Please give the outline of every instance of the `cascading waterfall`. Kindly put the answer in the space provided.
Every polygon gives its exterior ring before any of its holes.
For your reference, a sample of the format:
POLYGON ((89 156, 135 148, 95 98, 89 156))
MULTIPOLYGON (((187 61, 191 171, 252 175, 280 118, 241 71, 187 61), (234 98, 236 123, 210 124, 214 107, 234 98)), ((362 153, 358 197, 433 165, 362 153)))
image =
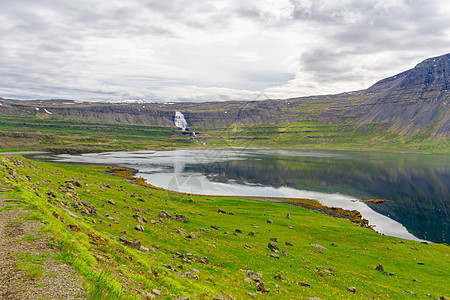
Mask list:
POLYGON ((184 116, 181 112, 177 111, 175 113, 174 122, 175 126, 179 128, 183 131, 185 131, 188 126, 187 122, 184 116))

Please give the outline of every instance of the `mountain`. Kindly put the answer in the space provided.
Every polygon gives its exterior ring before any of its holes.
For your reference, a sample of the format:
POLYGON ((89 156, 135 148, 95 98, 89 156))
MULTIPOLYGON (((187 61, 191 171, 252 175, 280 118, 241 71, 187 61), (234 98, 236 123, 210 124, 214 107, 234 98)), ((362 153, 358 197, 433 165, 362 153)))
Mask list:
MULTIPOLYGON (((382 80, 365 90, 338 94, 295 98, 279 100, 210 102, 200 103, 147 103, 128 101, 117 103, 103 103, 81 102, 66 100, 42 100, 24 101, 0 99, 0 116, 19 116, 23 118, 32 117, 41 120, 54 119, 71 122, 105 124, 112 126, 162 126, 176 130, 174 123, 175 112, 180 111, 184 116, 191 131, 200 132, 202 138, 216 138, 226 132, 234 132, 234 140, 255 138, 255 128, 259 128, 258 132, 259 138, 272 140, 273 144, 299 145, 339 143, 341 144, 354 142, 354 136, 364 137, 358 140, 359 145, 390 140, 400 145, 413 141, 444 143, 444 147, 450 140, 450 113, 449 109, 450 65, 450 54, 424 60, 412 69, 382 80)), ((2 134, 9 137, 12 133, 2 134)))

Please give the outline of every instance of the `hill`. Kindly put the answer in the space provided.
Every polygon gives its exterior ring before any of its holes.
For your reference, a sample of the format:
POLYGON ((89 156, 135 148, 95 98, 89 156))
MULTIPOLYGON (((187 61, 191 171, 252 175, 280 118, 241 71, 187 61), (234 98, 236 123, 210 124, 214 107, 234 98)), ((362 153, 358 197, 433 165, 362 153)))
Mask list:
POLYGON ((450 136, 449 88, 450 84, 450 53, 442 56, 425 60, 412 69, 382 80, 365 90, 334 95, 316 96, 279 100, 211 102, 201 103, 103 103, 77 102, 69 100, 42 100, 24 101, 0 99, 0 134, 3 148, 31 148, 24 140, 35 140, 34 146, 41 144, 36 141, 50 141, 43 148, 75 148, 86 149, 94 147, 101 149, 139 148, 146 145, 153 146, 193 145, 197 142, 218 145, 246 145, 250 142, 255 145, 295 146, 341 148, 441 152, 448 152, 450 136), (197 132, 197 138, 187 141, 174 125, 175 111, 183 112, 191 132, 197 132), (86 133, 80 133, 81 129, 91 133, 92 142, 86 141, 86 133), (121 134, 103 134, 120 130, 121 134), (132 147, 130 141, 134 141, 136 145, 132 147), (64 140, 58 139, 62 133, 64 140))

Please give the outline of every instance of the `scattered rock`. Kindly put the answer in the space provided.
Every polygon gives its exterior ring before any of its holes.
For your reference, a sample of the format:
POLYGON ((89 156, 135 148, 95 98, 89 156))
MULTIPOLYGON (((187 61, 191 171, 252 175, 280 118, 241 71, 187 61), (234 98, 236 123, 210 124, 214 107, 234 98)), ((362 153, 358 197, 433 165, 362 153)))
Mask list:
POLYGON ((384 267, 379 263, 375 269, 375 270, 379 271, 383 273, 385 272, 384 267))
POLYGON ((287 246, 291 246, 291 247, 294 245, 288 242, 285 242, 286 247, 287 246))
POLYGON ((273 222, 270 218, 269 220, 268 218, 267 223, 273 223, 273 222))
POLYGON ((251 233, 250 231, 248 235, 251 236, 255 236, 256 231, 255 233, 255 231, 251 231, 251 233))
POLYGON ((108 200, 108 203, 112 205, 116 205, 115 204, 114 200, 108 200))
POLYGON ((184 215, 179 215, 175 214, 175 215, 172 219, 183 222, 184 223, 188 223, 189 219, 184 215))
POLYGON ((353 293, 357 292, 356 291, 356 288, 352 286, 351 286, 347 288, 347 290, 353 293))
POLYGON ((278 242, 278 239, 276 238, 270 238, 270 241, 277 242, 278 242))
POLYGON ((294 227, 292 226, 288 226, 289 229, 294 229, 294 227))
POLYGON ((333 247, 337 247, 337 244, 335 243, 331 243, 332 248, 333 247))
POLYGON ((310 246, 323 250, 327 250, 327 248, 319 244, 310 244, 310 246))
POLYGON ((252 298, 256 298, 256 294, 252 293, 246 293, 246 295, 250 296, 252 298))
POLYGON ((263 293, 268 293, 269 291, 265 286, 263 282, 259 282, 261 283, 258 283, 257 287, 257 291, 259 291, 263 293))
POLYGON ((307 287, 311 287, 311 285, 307 283, 302 282, 298 282, 299 285, 302 286, 307 287))
POLYGON ((417 279, 413 279, 414 282, 420 283, 417 279))
POLYGON ((186 235, 186 232, 182 231, 183 230, 178 229, 176 233, 182 235, 186 235))
POLYGON ((221 227, 217 226, 212 225, 211 228, 218 230, 219 230, 219 228, 221 227))
POLYGON ((257 281, 262 280, 263 276, 261 273, 257 273, 251 270, 247 270, 246 275, 248 277, 252 279, 257 281))
POLYGON ((268 247, 271 251, 275 252, 279 252, 280 249, 279 249, 278 245, 272 242, 271 241, 268 245, 268 247))
POLYGON ((172 217, 171 214, 165 211, 161 211, 161 212, 158 216, 159 218, 163 218, 163 219, 167 218, 171 218, 172 217))
POLYGON ((251 248, 251 246, 250 245, 246 243, 244 247, 247 249, 251 248))
POLYGON ((242 233, 242 230, 238 229, 236 229, 235 232, 238 233, 242 233))
POLYGON ((220 208, 218 209, 218 213, 228 214, 227 213, 227 212, 220 208))
POLYGON ((270 254, 270 257, 274 258, 279 259, 279 255, 275 254, 270 254))
POLYGON ((144 229, 142 225, 137 225, 134 229, 138 231, 144 231, 144 229))
POLYGON ((185 238, 196 239, 198 239, 198 236, 194 235, 196 234, 192 232, 185 238))
POLYGON ((420 265, 424 265, 426 263, 420 262, 417 263, 420 265))
POLYGON ((289 212, 286 216, 287 219, 291 219, 291 214, 289 212))
POLYGON ((161 291, 157 289, 152 289, 152 293, 159 296, 161 295, 161 291))
POLYGON ((205 256, 205 257, 200 258, 198 261, 200 263, 207 264, 211 263, 210 262, 208 258, 208 257, 205 256))

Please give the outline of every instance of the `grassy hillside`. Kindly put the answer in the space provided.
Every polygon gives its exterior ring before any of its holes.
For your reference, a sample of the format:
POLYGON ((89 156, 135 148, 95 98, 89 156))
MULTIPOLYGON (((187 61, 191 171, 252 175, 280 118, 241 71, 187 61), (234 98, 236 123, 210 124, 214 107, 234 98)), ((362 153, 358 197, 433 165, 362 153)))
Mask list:
POLYGON ((192 299, 251 299, 252 297, 278 299, 317 297, 321 299, 335 299, 339 298, 362 299, 373 297, 377 299, 427 299, 450 294, 450 247, 438 244, 427 244, 379 235, 369 229, 360 227, 345 219, 333 218, 315 211, 285 204, 253 201, 235 198, 192 196, 143 187, 121 177, 107 175, 113 171, 107 168, 60 165, 31 161, 18 157, 0 157, 0 174, 2 195, 11 199, 23 199, 22 204, 35 210, 27 218, 37 219, 45 225, 45 230, 59 250, 61 260, 73 266, 84 278, 92 299, 192 299), (267 245, 271 242, 279 246, 280 252, 272 252, 267 245), (139 240, 143 248, 133 250, 134 240, 139 240), (386 273, 374 270, 381 263, 386 273), (256 282, 261 274, 264 287, 256 282), (173 218, 167 218, 163 211, 169 213, 173 218), (141 224, 143 231, 135 230, 141 224))

